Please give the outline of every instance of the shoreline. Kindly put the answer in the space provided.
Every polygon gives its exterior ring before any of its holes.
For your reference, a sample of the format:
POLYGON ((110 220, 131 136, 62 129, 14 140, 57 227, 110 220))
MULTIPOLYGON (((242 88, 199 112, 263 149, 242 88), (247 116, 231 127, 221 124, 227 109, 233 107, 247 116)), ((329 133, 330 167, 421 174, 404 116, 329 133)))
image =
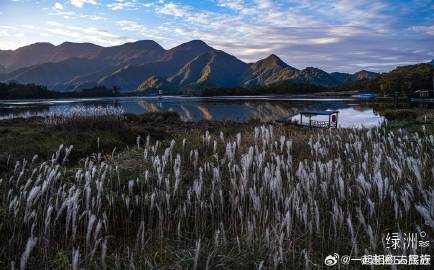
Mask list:
POLYGON ((320 92, 322 93, 302 94, 272 94, 250 95, 211 95, 207 96, 195 95, 163 95, 159 96, 155 95, 125 95, 115 96, 85 97, 64 97, 42 98, 24 98, 4 99, 0 99, 0 103, 9 104, 9 102, 22 103, 29 101, 35 102, 40 101, 79 101, 106 100, 135 98, 139 99, 143 98, 148 99, 165 99, 169 98, 200 99, 227 99, 234 100, 257 99, 266 98, 271 100, 275 99, 276 100, 326 100, 332 99, 341 100, 354 100, 368 102, 377 102, 381 101, 388 102, 406 102, 410 101, 425 102, 434 102, 434 98, 424 98, 402 97, 394 98, 396 97, 381 97, 381 96, 365 98, 353 97, 360 92, 345 93, 333 92, 320 92))

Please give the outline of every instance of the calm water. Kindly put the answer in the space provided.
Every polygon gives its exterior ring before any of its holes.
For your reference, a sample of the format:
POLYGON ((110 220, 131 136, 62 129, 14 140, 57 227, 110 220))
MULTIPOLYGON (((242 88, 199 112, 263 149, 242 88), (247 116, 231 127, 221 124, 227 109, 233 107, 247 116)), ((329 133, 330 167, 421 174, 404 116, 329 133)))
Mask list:
MULTIPOLYGON (((299 120, 299 111, 304 109, 327 110, 339 110, 339 127, 370 127, 379 125, 385 121, 381 114, 382 108, 372 104, 368 104, 352 99, 317 99, 311 98, 262 96, 248 97, 222 97, 214 98, 165 96, 161 98, 155 97, 133 97, 111 98, 83 99, 45 100, 16 100, 0 101, 0 119, 35 116, 44 116, 48 114, 62 114, 73 106, 81 105, 86 106, 119 106, 129 113, 140 114, 146 112, 154 112, 173 111, 178 113, 184 121, 212 120, 219 121, 229 120, 243 122, 252 119, 257 119, 261 121, 269 121, 292 118, 297 121, 299 120)), ((318 116, 312 119, 325 120, 329 118, 318 116)))

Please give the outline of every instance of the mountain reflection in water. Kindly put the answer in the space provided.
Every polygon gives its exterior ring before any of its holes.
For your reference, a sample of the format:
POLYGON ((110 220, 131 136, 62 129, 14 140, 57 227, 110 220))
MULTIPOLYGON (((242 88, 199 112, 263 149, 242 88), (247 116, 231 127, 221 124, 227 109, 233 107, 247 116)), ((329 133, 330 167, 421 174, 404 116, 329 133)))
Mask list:
MULTIPOLYGON (((198 121, 202 120, 219 121, 230 121, 245 122, 253 119, 263 122, 269 122, 280 119, 291 119, 299 122, 299 111, 304 110, 339 110, 339 127, 358 127, 363 126, 370 127, 379 125, 385 121, 381 115, 384 108, 380 105, 361 102, 351 99, 328 99, 265 97, 227 97, 211 98, 189 97, 172 97, 168 96, 163 98, 153 97, 131 97, 87 99, 43 100, 9 101, 0 101, 0 119, 20 117, 39 116, 44 116, 48 114, 61 114, 76 105, 89 106, 121 106, 127 113, 140 114, 147 112, 162 112, 166 111, 177 112, 183 121, 198 121)), ((312 119, 325 120, 320 116, 316 116, 312 119)))

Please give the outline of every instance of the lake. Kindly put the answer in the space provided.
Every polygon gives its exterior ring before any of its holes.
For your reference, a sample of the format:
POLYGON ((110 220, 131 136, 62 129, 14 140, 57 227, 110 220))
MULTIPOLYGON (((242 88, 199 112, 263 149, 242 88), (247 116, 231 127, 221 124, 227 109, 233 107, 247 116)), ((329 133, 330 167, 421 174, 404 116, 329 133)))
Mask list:
MULTIPOLYGON (((147 112, 157 112, 170 111, 177 112, 184 121, 195 121, 206 120, 223 121, 227 120, 243 122, 255 119, 265 122, 291 118, 295 121, 299 121, 299 110, 339 110, 339 127, 370 127, 377 126, 385 121, 382 113, 384 105, 369 103, 350 98, 325 98, 266 96, 214 97, 192 97, 164 96, 160 97, 127 97, 105 98, 66 99, 54 100, 6 100, 0 101, 0 120, 20 117, 43 116, 51 114, 62 114, 72 107, 77 105, 88 106, 118 106, 123 108, 126 113, 140 114, 147 112)), ((316 120, 327 120, 317 115, 316 120)))

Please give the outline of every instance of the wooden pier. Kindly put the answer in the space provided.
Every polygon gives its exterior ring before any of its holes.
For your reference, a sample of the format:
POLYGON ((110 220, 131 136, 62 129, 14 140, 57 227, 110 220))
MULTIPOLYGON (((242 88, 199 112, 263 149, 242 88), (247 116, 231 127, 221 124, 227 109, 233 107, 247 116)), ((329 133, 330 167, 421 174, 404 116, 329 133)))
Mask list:
POLYGON ((338 128, 338 117, 339 111, 331 111, 305 110, 300 112, 300 119, 298 123, 291 118, 285 119, 281 119, 274 121, 280 125, 294 125, 306 127, 327 128, 338 128), (312 119, 312 117, 318 115, 324 115, 328 116, 328 121, 321 121, 312 119), (307 118, 309 121, 302 121, 307 118))
POLYGON ((319 110, 304 110, 300 112, 300 120, 299 125, 304 126, 312 127, 327 128, 337 128, 338 126, 338 117, 339 111, 319 110), (324 121, 312 120, 312 116, 316 116, 317 115, 324 115, 328 116, 328 121, 324 121), (303 116, 309 120, 304 122, 303 121, 303 116))

